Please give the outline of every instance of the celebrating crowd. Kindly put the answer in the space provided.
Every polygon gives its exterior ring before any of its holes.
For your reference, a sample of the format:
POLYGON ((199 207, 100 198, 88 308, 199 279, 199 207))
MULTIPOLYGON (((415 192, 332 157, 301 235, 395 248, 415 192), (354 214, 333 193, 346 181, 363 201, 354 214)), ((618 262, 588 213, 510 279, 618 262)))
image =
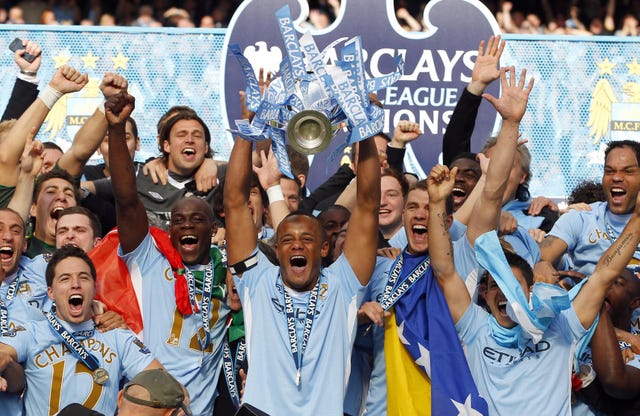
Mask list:
MULTIPOLYGON (((112 26, 225 28, 242 0, 195 1, 185 0, 172 1, 164 0, 145 1, 141 0, 97 1, 79 2, 75 0, 0 0, 0 23, 11 24, 47 24, 51 25, 66 24, 112 26)), ((570 0, 552 1, 502 0, 498 1, 482 0, 482 2, 496 18, 503 33, 546 34, 639 36, 640 30, 640 4, 634 1, 622 0, 570 0)), ((408 31, 425 31, 429 29, 424 22, 424 10, 430 0, 394 0, 396 17, 401 26, 408 31)), ((308 0, 309 12, 304 26, 322 30, 330 25, 340 14, 341 0, 308 0)))
MULTIPOLYGON (((99 87, 104 99, 78 131, 68 151, 34 139, 49 111, 62 96, 82 90, 89 77, 71 66, 61 65, 41 91, 35 82, 44 52, 35 42, 25 40, 14 55, 18 73, 0 129, 0 413, 13 415, 100 414, 289 415, 421 415, 474 410, 480 414, 638 414, 640 410, 640 282, 635 264, 640 261, 640 144, 628 140, 608 144, 601 184, 586 184, 575 190, 564 213, 548 197, 530 197, 527 184, 535 165, 518 130, 535 82, 524 69, 498 66, 505 44, 499 36, 480 41, 470 83, 462 92, 443 138, 443 165, 428 167, 425 181, 402 169, 406 143, 420 144, 419 125, 403 119, 389 136, 381 132, 354 144, 352 158, 314 191, 307 188, 308 158, 287 147, 293 178, 283 176, 268 140, 256 143, 237 137, 229 161, 214 160, 209 149, 213 138, 205 122, 187 105, 168 108, 157 124, 158 156, 143 165, 133 162, 139 144, 134 100, 124 76, 105 72, 99 87), (470 140, 481 100, 488 100, 502 120, 499 132, 478 154, 470 152, 470 140), (501 83, 500 97, 483 93, 493 81, 501 83), (88 167, 87 161, 98 150, 105 163, 88 167)), ((242 101, 243 117, 253 117, 242 101)), ((261 85, 272 81, 260 71, 261 85)), ((372 93, 370 102, 382 105, 372 93)))

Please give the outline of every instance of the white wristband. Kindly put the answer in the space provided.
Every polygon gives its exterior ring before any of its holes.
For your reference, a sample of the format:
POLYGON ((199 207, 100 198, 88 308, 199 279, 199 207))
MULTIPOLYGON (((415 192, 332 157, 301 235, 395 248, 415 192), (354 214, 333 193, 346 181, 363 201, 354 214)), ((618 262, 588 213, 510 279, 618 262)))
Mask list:
POLYGON ((269 203, 269 204, 276 203, 274 202, 281 201, 285 201, 284 197, 280 184, 279 184, 269 187, 266 191, 268 197, 269 203))
POLYGON ((17 78, 30 83, 37 85, 39 82, 38 78, 36 73, 32 73, 35 75, 29 75, 22 72, 21 72, 17 74, 17 78))
POLYGON ((49 85, 47 85, 44 90, 40 92, 39 97, 50 110, 53 107, 58 100, 58 99, 62 97, 63 93, 58 91, 49 85))
POLYGON ((106 114, 105 105, 105 100, 101 100, 103 101, 97 106, 96 110, 100 111, 104 116, 106 114))

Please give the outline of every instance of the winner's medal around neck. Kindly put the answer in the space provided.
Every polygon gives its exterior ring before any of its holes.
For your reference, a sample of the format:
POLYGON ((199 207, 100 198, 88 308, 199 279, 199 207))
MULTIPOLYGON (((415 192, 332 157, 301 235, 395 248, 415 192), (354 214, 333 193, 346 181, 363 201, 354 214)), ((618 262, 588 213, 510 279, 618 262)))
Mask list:
POLYGON ((100 385, 102 385, 106 384, 110 377, 108 371, 101 367, 94 370, 92 375, 94 382, 100 385))

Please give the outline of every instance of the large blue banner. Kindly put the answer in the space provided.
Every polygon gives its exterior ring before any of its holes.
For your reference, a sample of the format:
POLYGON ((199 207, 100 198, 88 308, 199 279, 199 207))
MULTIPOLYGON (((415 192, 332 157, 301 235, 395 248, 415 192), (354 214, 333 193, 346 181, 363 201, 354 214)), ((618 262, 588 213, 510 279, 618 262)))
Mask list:
MULTIPOLYGON (((219 159, 228 159, 233 140, 227 129, 240 114, 238 91, 245 88, 242 73, 235 59, 227 53, 227 44, 238 43, 256 70, 261 66, 275 73, 285 49, 274 12, 284 5, 289 5, 298 38, 307 30, 300 26, 308 12, 306 3, 295 0, 246 0, 237 11, 229 30, 117 28, 52 26, 0 26, 0 110, 5 108, 17 71, 12 55, 7 46, 16 37, 35 40, 43 46, 44 57, 39 76, 42 88, 58 66, 67 63, 89 74, 91 82, 83 91, 69 96, 55 107, 38 136, 42 141, 53 140, 66 149, 86 116, 92 113, 100 99, 98 85, 105 71, 117 72, 128 78, 131 91, 137 99, 134 117, 138 122, 143 146, 136 159, 143 160, 156 153, 156 124, 161 114, 173 105, 182 104, 192 106, 210 126, 213 146, 219 159)), ((536 82, 521 129, 533 156, 531 194, 564 198, 581 180, 601 178, 604 146, 611 140, 626 138, 637 140, 640 127, 640 83, 640 44, 626 38, 600 37, 542 37, 506 35, 507 45, 500 64, 527 69, 536 82)), ((479 41, 497 33, 497 24, 489 12, 478 0, 433 0, 425 11, 428 33, 406 33, 395 21, 392 0, 342 0, 340 18, 324 31, 311 31, 320 50, 342 38, 361 37, 366 78, 377 77, 393 72, 396 56, 405 58, 404 74, 395 84, 377 91, 385 106, 385 132, 390 133, 401 118, 409 118, 419 123, 424 135, 410 145, 404 167, 423 176, 440 157, 442 136, 461 91, 469 81, 479 41)), ((313 157, 310 178, 311 189, 337 169, 344 155, 332 153, 347 137, 342 132, 325 151, 313 157)), ((486 101, 481 107, 472 143, 472 151, 479 150, 486 138, 496 131, 496 113, 486 101)), ((336 61, 336 52, 331 48, 324 57, 327 62, 336 61)), ((488 91, 495 95, 500 93, 496 82, 488 91)))
MULTIPOLYGON (((408 33, 397 23, 393 1, 347 0, 342 2, 337 20, 329 27, 321 31, 312 32, 314 40, 320 50, 341 39, 361 37, 366 78, 373 78, 393 73, 396 69, 396 57, 404 58, 404 75, 391 86, 378 90, 378 94, 384 104, 385 120, 384 131, 390 134, 401 119, 410 119, 420 124, 424 136, 408 147, 405 168, 425 177, 433 164, 437 162, 441 147, 441 138, 463 87, 469 83, 479 41, 499 32, 497 23, 489 11, 480 1, 458 0, 437 0, 429 2, 425 10, 426 26, 432 30, 424 33, 408 33)), ((239 44, 256 71, 261 67, 274 73, 278 70, 280 61, 287 51, 283 42, 275 14, 284 4, 289 6, 299 37, 308 30, 301 26, 309 12, 307 2, 294 0, 247 0, 238 8, 229 26, 228 44, 239 44), (260 30, 246 30, 258 25, 260 30)), ((346 133, 336 137, 327 150, 314 156, 310 174, 311 189, 338 168, 343 156, 334 152, 346 141, 346 133)), ((225 65, 225 103, 230 123, 240 115, 236 101, 236 91, 244 88, 244 80, 238 76, 241 67, 227 53, 225 65)), ((473 141, 480 144, 488 137, 495 119, 495 112, 488 103, 483 103, 473 141)), ((339 59, 338 48, 330 48, 325 55, 325 62, 334 62, 339 59)), ((498 84, 490 87, 488 92, 497 95, 498 84)))

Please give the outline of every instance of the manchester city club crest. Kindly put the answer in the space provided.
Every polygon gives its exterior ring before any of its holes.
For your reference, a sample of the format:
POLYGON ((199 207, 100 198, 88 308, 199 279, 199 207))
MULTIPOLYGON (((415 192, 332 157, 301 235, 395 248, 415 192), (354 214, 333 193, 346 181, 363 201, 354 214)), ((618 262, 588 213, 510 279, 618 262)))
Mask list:
POLYGON ((602 139, 606 141, 619 140, 627 140, 640 141, 640 63, 635 59, 625 62, 615 63, 606 58, 597 64, 599 78, 593 90, 588 125, 594 146, 602 139))
POLYGON ((102 102, 103 97, 98 87, 100 80, 96 78, 90 78, 89 82, 82 90, 72 94, 63 95, 52 108, 45 120, 43 131, 47 136, 49 140, 54 142, 60 146, 63 150, 67 150, 70 146, 76 134, 89 117, 95 112, 97 107, 102 102))

